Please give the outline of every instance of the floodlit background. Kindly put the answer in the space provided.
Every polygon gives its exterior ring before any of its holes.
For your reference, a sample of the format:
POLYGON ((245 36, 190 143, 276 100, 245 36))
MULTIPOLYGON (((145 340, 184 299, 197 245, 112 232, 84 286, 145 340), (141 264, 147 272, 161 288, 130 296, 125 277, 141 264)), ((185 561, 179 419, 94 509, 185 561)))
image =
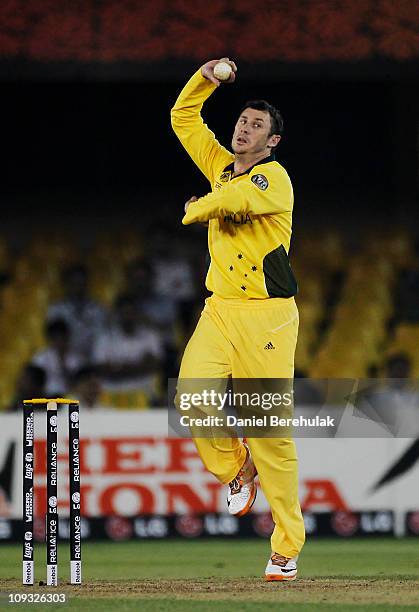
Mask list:
MULTIPOLYGON (((209 186, 178 143, 170 127, 170 109, 186 80, 207 60, 227 55, 239 65, 236 84, 220 87, 205 106, 205 120, 227 147, 238 112, 245 100, 262 97, 279 107, 285 119, 285 136, 276 156, 289 173, 295 189, 294 230, 290 259, 301 289, 297 297, 301 321, 295 368, 297 377, 414 379, 419 376, 419 237, 418 233, 419 101, 419 6, 412 0, 318 0, 177 2, 86 1, 72 2, 10 0, 0 5, 1 168, 0 299, 0 539, 18 540, 21 508, 20 453, 21 399, 36 396, 74 394, 81 402, 84 534, 121 540, 172 535, 268 535, 273 525, 261 495, 255 513, 243 522, 213 514, 224 511, 224 491, 202 468, 191 441, 167 439, 165 412, 167 379, 177 375, 180 358, 203 304, 207 249, 205 229, 180 225, 185 200, 208 193, 209 186), (205 518, 185 518, 198 512, 205 518)), ((300 440, 301 494, 308 534, 349 535, 419 533, 417 443, 412 440, 339 440, 300 440)), ((41 517, 45 499, 44 423, 38 415, 37 513, 41 517)), ((61 493, 65 495, 65 432, 63 428, 61 493)), ((403 403, 403 383, 396 390, 403 403)), ((42 519, 36 537, 43 538, 42 519)))

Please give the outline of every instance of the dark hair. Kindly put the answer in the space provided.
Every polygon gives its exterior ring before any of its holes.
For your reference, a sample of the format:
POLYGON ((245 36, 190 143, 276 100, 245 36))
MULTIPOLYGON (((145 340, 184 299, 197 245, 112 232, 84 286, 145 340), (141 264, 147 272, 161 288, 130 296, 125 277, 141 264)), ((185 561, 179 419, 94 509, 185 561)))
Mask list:
POLYGON ((89 366, 84 366, 75 371, 72 375, 72 384, 76 385, 80 383, 97 375, 97 369, 91 365, 87 365, 89 366))
POLYGON ((68 282, 68 281, 76 276, 84 277, 82 278, 87 280, 88 272, 86 266, 83 264, 74 264, 65 268, 62 275, 64 282, 68 282))
POLYGON ((44 369, 40 367, 33 364, 27 364, 24 369, 24 374, 28 376, 31 380, 32 384, 39 388, 43 388, 45 384, 46 380, 46 373, 44 369))
POLYGON ((146 274, 151 275, 152 273, 152 266, 149 260, 143 257, 137 257, 137 258, 130 260, 126 266, 126 270, 128 273, 140 269, 146 274))
POLYGON ((403 373, 407 373, 406 374, 408 378, 411 367, 411 360, 407 354, 403 353, 396 353, 388 357, 385 365, 387 370, 388 371, 394 368, 402 369, 403 373))
POLYGON ((48 339, 58 336, 68 336, 70 332, 70 329, 67 323, 64 319, 57 318, 47 323, 46 328, 46 335, 48 339))
POLYGON ((138 301, 136 296, 132 294, 128 293, 126 294, 118 295, 114 302, 114 307, 116 310, 120 310, 120 309, 125 307, 126 306, 136 306, 138 301))
MULTIPOLYGON (((277 109, 272 105, 265 100, 259 99, 261 100, 252 100, 247 102, 242 108, 240 112, 240 115, 248 108, 265 112, 269 113, 271 121, 271 127, 269 136, 276 134, 282 137, 284 133, 284 122, 283 118, 278 109, 277 109)), ((273 147, 274 150, 277 147, 273 147)))

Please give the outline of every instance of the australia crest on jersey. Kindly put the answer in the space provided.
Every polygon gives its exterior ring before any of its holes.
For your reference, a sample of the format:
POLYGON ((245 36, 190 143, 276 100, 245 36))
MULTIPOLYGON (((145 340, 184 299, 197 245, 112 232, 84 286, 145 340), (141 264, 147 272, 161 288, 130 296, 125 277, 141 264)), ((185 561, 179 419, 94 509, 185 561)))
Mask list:
POLYGON ((231 175, 231 171, 223 171, 219 177, 218 181, 215 183, 215 187, 218 189, 220 189, 222 187, 222 183, 226 183, 230 181, 231 175))
POLYGON ((229 182, 231 175, 231 171, 223 171, 219 178, 220 182, 229 182))

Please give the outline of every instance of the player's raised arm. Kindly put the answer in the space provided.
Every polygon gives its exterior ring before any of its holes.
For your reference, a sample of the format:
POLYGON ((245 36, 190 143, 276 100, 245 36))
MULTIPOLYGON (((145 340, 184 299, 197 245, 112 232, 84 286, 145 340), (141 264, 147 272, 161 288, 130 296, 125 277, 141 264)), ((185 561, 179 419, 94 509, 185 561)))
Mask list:
POLYGON ((233 82, 235 78, 236 65, 227 58, 221 60, 212 60, 203 65, 191 78, 181 92, 171 111, 171 120, 173 129, 184 147, 193 160, 210 182, 213 183, 215 174, 219 168, 223 167, 232 161, 233 155, 220 144, 204 122, 201 115, 201 111, 205 101, 215 90, 221 81, 214 76, 214 67, 222 61, 231 67, 231 73, 224 82, 233 82))

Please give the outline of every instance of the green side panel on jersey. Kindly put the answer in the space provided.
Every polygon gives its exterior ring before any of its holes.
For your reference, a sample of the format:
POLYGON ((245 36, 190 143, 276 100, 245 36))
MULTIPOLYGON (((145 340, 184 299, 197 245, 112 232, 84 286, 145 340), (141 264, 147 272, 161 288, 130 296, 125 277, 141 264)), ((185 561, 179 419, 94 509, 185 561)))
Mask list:
POLYGON ((276 298, 289 298, 295 296, 298 291, 298 287, 297 282, 291 269, 287 253, 283 245, 277 248, 266 255, 263 262, 263 269, 266 287, 269 297, 276 298))

